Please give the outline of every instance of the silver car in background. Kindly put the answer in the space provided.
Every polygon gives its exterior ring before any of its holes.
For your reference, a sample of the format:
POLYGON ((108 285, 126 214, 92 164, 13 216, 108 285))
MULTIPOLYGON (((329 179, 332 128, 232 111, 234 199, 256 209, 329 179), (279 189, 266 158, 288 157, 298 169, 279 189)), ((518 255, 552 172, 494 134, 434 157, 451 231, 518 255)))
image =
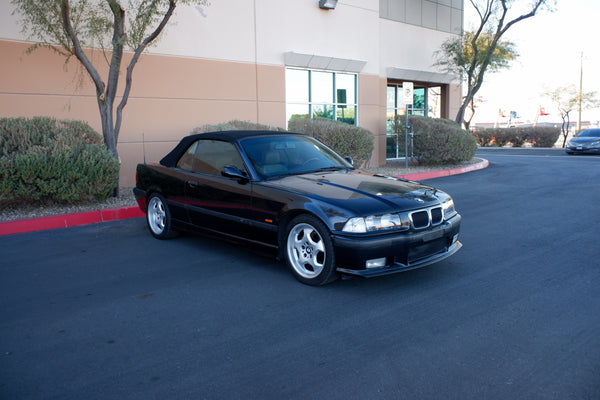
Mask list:
POLYGON ((569 154, 583 153, 594 154, 600 154, 600 128, 594 128, 592 129, 586 129, 580 132, 568 141, 566 148, 566 153, 569 154))

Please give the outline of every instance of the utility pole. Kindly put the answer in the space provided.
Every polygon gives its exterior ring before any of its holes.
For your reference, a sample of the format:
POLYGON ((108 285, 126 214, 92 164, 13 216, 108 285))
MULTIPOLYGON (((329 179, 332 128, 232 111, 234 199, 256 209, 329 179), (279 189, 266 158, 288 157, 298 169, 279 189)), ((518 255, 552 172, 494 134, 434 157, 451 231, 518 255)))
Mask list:
POLYGON ((582 50, 580 57, 580 78, 579 83, 578 104, 578 115, 577 130, 577 134, 581 129, 581 123, 582 101, 582 86, 583 64, 583 52, 582 50))

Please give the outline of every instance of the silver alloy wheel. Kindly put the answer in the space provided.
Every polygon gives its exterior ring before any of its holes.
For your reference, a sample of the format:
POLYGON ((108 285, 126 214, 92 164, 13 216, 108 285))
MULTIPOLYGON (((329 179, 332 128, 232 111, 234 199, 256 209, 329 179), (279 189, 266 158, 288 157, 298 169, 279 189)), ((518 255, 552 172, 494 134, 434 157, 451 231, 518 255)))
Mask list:
POLYGON ((326 259, 326 251, 324 241, 316 228, 309 224, 305 223, 299 223, 292 228, 288 234, 287 245, 288 258, 293 269, 301 276, 305 278, 310 279, 317 277, 322 271, 325 265, 326 259))
POLYGON ((148 206, 147 217, 149 226, 152 231, 157 235, 161 235, 165 229, 166 214, 165 205, 159 197, 155 196, 151 198, 148 206))

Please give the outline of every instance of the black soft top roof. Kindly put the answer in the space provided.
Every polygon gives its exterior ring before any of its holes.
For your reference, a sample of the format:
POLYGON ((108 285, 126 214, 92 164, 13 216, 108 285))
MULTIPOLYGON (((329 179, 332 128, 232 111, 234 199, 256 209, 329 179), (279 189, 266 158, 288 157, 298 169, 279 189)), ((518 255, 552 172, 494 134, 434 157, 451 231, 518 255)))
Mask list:
POLYGON ((231 142, 236 142, 247 137, 251 137, 273 135, 301 135, 301 134, 282 131, 254 130, 233 130, 229 131, 220 131, 203 133, 190 135, 183 138, 172 151, 168 153, 165 157, 160 160, 160 164, 167 167, 175 167, 178 161, 191 144, 198 139, 210 139, 221 140, 231 142))

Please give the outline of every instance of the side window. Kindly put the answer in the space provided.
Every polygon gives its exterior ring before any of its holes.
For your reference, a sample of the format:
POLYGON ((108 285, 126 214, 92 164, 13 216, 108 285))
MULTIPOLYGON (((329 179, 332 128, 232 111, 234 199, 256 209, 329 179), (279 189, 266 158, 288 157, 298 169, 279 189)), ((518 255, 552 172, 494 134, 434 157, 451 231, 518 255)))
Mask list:
POLYGON ((228 142, 213 140, 198 140, 193 166, 193 170, 197 172, 216 175, 220 175, 225 166, 234 166, 241 170, 245 170, 244 164, 238 151, 234 145, 228 142))
POLYGON ((195 154, 198 143, 197 141, 191 145, 181 157, 177 163, 177 168, 181 168, 182 169, 191 171, 193 167, 193 163, 194 155, 195 154))
POLYGON ((357 125, 358 105, 358 75, 353 73, 292 68, 286 68, 286 116, 288 123, 293 120, 301 119, 326 118, 340 121, 353 125, 357 125))

